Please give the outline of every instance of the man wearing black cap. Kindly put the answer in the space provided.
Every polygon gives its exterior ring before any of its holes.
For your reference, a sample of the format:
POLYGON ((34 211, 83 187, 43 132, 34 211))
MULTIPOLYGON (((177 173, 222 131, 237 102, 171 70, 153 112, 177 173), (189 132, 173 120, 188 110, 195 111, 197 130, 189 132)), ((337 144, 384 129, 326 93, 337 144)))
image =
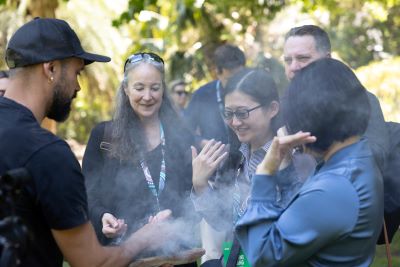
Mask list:
POLYGON ((68 117, 72 102, 80 88, 77 78, 86 65, 95 62, 108 62, 111 58, 85 52, 82 48, 79 40, 75 33, 65 21, 54 19, 43 19, 37 18, 19 28, 9 41, 6 52, 6 61, 10 69, 10 83, 4 96, 0 100, 0 176, 9 170, 24 167, 32 178, 21 192, 21 201, 16 202, 16 211, 33 235, 33 243, 28 245, 27 251, 23 251, 26 255, 22 260, 22 266, 62 266, 63 257, 73 266, 125 266, 141 251, 161 243, 170 235, 158 222, 146 225, 135 233, 120 247, 100 247, 93 228, 88 219, 87 201, 84 180, 79 164, 67 143, 39 126, 45 116, 60 122, 68 117))

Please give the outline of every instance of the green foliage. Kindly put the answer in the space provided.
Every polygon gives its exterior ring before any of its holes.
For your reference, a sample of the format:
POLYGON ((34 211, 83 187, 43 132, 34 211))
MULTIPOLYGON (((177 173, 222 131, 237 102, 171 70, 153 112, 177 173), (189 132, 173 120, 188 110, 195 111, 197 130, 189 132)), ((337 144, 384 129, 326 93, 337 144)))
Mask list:
MULTIPOLYGON (((370 267, 377 267, 388 266, 388 264, 385 245, 377 245, 376 250, 375 257, 373 262, 370 267)), ((392 265, 393 266, 400 266, 400 233, 398 232, 397 232, 394 237, 391 244, 392 265)))
POLYGON ((191 82, 198 83, 204 79, 210 78, 210 73, 206 72, 212 68, 211 54, 214 49, 224 41, 233 41, 235 37, 232 33, 231 26, 235 24, 242 29, 234 32, 243 34, 249 26, 262 21, 269 21, 284 5, 284 1, 238 0, 234 1, 222 0, 208 0, 203 2, 191 0, 154 0, 148 1, 130 0, 128 6, 128 11, 122 13, 117 19, 113 20, 113 26, 122 27, 127 24, 136 26, 136 30, 132 30, 132 36, 140 36, 141 40, 132 45, 132 52, 143 50, 151 50, 161 53, 167 62, 171 62, 168 74, 169 78, 187 77, 191 82), (167 28, 163 23, 168 20, 167 28), (156 41, 163 44, 157 46, 156 41))
POLYGON ((399 82, 400 64, 400 56, 394 59, 371 63, 367 66, 357 69, 357 75, 365 87, 376 95, 380 101, 383 112, 386 120, 400 122, 400 86, 399 82))
POLYGON ((93 127, 95 125, 101 121, 111 119, 111 104, 113 101, 113 90, 109 93, 102 91, 95 87, 90 86, 97 86, 95 82, 91 81, 93 78, 93 74, 86 70, 79 81, 82 89, 78 94, 77 97, 73 102, 72 111, 67 121, 57 124, 57 134, 66 139, 74 139, 81 143, 87 143, 88 135, 93 127))
MULTIPOLYGON (((64 138, 73 138, 84 144, 92 127, 100 121, 111 118, 114 96, 121 77, 124 59, 132 53, 140 51, 152 51, 161 55, 166 61, 167 81, 184 77, 193 90, 214 77, 212 65, 212 53, 217 46, 224 42, 230 42, 241 46, 248 54, 248 65, 269 68, 280 88, 285 88, 287 84, 280 61, 273 58, 281 56, 282 42, 279 36, 283 36, 287 26, 302 21, 295 19, 305 14, 290 15, 282 18, 281 23, 269 25, 273 18, 282 11, 298 5, 302 7, 304 12, 327 30, 331 37, 333 49, 341 59, 355 68, 373 63, 365 69, 360 69, 360 75, 365 75, 364 84, 378 95, 387 119, 400 121, 397 99, 399 98, 396 73, 400 73, 398 67, 400 62, 388 60, 381 64, 376 62, 400 55, 400 0, 351 0, 347 1, 331 0, 280 1, 276 0, 135 0, 127 1, 125 10, 117 9, 111 10, 109 1, 99 1, 59 0, 56 12, 57 17, 68 20, 76 31, 86 49, 112 56, 112 62, 108 64, 92 64, 82 76, 81 83, 82 89, 79 93, 69 119, 64 123, 57 125, 58 134, 64 138), (259 45, 260 50, 253 50, 253 44, 259 45), (272 58, 265 58, 264 54, 269 53, 272 58)), ((0 0, 0 43, 2 54, 7 40, 15 29, 25 21, 30 19, 28 10, 23 9, 25 1, 9 0, 0 0)), ((32 5, 39 5, 41 1, 27 1, 32 5)))
POLYGON ((331 37, 334 50, 338 52, 341 58, 348 63, 354 68, 367 65, 369 62, 384 59, 393 56, 399 55, 400 49, 400 12, 400 1, 396 0, 371 0, 367 1, 355 0, 350 1, 330 0, 308 0, 303 2, 303 12, 311 12, 320 11, 329 13, 329 27, 326 28, 331 37))
POLYGON ((122 68, 126 51, 126 42, 121 33, 111 26, 111 19, 115 13, 105 1, 96 1, 96 5, 88 1, 82 1, 70 0, 68 4, 61 4, 58 10, 58 17, 67 20, 80 38, 83 46, 85 50, 110 56, 112 58, 111 62, 106 64, 100 63, 94 63, 86 66, 79 79, 81 89, 73 103, 72 111, 67 121, 57 124, 57 134, 65 139, 74 139, 82 144, 86 143, 91 130, 95 125, 101 121, 110 119, 112 114, 115 93, 121 78, 122 68), (86 18, 84 22, 82 24, 82 18, 86 18), (86 11, 91 9, 91 13, 86 11))

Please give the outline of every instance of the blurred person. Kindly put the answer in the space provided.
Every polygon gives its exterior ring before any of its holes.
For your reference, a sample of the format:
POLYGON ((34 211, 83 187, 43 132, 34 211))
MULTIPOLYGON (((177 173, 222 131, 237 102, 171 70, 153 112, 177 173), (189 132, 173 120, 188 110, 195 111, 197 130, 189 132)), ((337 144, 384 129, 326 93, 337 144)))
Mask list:
MULTIPOLYGON (((279 111, 279 98, 277 88, 271 75, 263 69, 243 69, 230 78, 225 89, 225 106, 223 115, 226 122, 240 141, 240 144, 230 144, 229 158, 228 152, 224 151, 226 147, 222 142, 213 140, 209 141, 199 154, 193 147, 193 182, 194 190, 192 197, 196 208, 213 228, 225 235, 223 241, 233 241, 233 226, 242 215, 245 210, 251 182, 257 166, 262 160, 270 147, 273 137, 277 134, 278 124, 277 116, 279 111), (225 167, 220 179, 212 183, 210 181, 211 175, 225 159, 225 167)), ((293 165, 286 167, 286 172, 291 173, 292 180, 280 183, 273 195, 279 195, 280 203, 285 203, 292 192, 299 188, 302 183, 298 180, 293 165)), ((222 254, 222 242, 219 246, 219 254, 216 260, 205 262, 203 266, 222 266, 219 259, 222 254)), ((236 257, 234 264, 236 266, 237 259, 236 257)))
MULTIPOLYGON (((223 44, 214 51, 213 58, 213 63, 216 69, 217 79, 202 86, 195 91, 185 111, 185 119, 189 126, 196 134, 196 143, 202 148, 209 140, 213 139, 226 144, 233 141, 228 139, 233 138, 237 139, 235 135, 231 133, 228 127, 224 122, 222 115, 224 108, 224 101, 225 88, 227 81, 231 76, 244 68, 246 61, 243 51, 236 46, 229 44, 223 44)), ((225 238, 224 234, 221 235, 206 223, 207 222, 201 221, 201 236, 203 247, 207 251, 205 256, 202 258, 202 262, 220 257, 220 244, 225 238)))
POLYGON ((201 86, 198 90, 195 91, 185 113, 185 118, 191 129, 197 133, 196 140, 202 148, 208 140, 214 139, 227 145, 228 141, 228 129, 223 120, 222 115, 224 108, 224 102, 223 102, 227 80, 234 74, 241 70, 245 65, 246 61, 244 53, 236 46, 229 44, 225 44, 218 47, 213 54, 213 61, 216 68, 217 76, 218 79, 201 86))
MULTIPOLYGON (((285 38, 284 49, 283 53, 285 66, 286 77, 291 80, 299 70, 316 60, 322 58, 331 57, 331 44, 328 34, 322 29, 315 25, 304 25, 290 29, 285 38)), ((389 149, 388 132, 380 105, 377 97, 368 91, 367 92, 371 107, 371 114, 366 131, 364 135, 367 139, 381 171, 384 169, 385 163, 389 149)))
MULTIPOLYGON (((398 170, 398 166, 394 164, 393 158, 396 153, 396 142, 392 136, 397 132, 394 129, 395 124, 386 123, 381 109, 379 101, 375 95, 367 91, 367 93, 371 108, 370 116, 367 128, 363 136, 367 139, 380 170, 383 175, 386 190, 385 197, 385 218, 390 241, 400 224, 399 214, 400 206, 397 196, 399 193, 395 185, 397 178, 393 179, 392 173, 398 170)), ((304 26, 294 27, 286 34, 284 48, 284 54, 285 70, 288 80, 292 79, 299 70, 316 60, 322 58, 331 57, 331 45, 329 37, 326 31, 315 25, 302 25, 304 26)), ((306 173, 311 171, 310 165, 311 160, 305 155, 297 154, 298 162, 301 158, 305 162, 303 170, 306 173)), ((378 242, 380 244, 384 243, 384 232, 383 229, 378 242)))
POLYGON ((251 196, 246 212, 239 220, 236 226, 236 234, 251 266, 368 266, 372 263, 375 251, 375 243, 381 230, 383 210, 383 184, 380 172, 367 141, 361 138, 368 124, 370 107, 366 91, 350 68, 337 60, 326 58, 315 61, 297 73, 291 82, 282 105, 283 118, 290 135, 282 137, 275 137, 265 158, 258 167, 252 182, 251 196), (315 172, 286 206, 281 206, 273 196, 277 184, 284 176, 280 176, 279 168, 282 160, 291 154, 292 149, 297 146, 302 146, 307 153, 311 153, 320 160, 315 172))
POLYGON ((182 115, 183 117, 186 106, 186 105, 189 99, 189 92, 186 91, 186 83, 182 80, 175 80, 170 83, 169 87, 171 91, 172 99, 177 109, 178 114, 182 115))
MULTIPOLYGON (((95 126, 91 133, 83 159, 83 172, 87 178, 90 217, 102 244, 117 244, 128 235, 146 224, 149 217, 164 209, 170 209, 176 218, 185 218, 187 224, 192 224, 191 214, 194 210, 189 197, 192 186, 191 178, 192 172, 190 153, 190 147, 194 142, 194 137, 181 121, 167 95, 165 80, 165 68, 163 59, 154 53, 142 52, 131 55, 125 62, 123 79, 118 89, 116 99, 116 105, 112 121, 102 122, 95 126)), ((185 266, 195 266, 194 262, 185 266)), ((184 233, 185 229, 179 229, 184 233)), ((174 247, 171 241, 170 246, 174 247)))
POLYGON ((3 96, 5 93, 7 87, 9 83, 9 71, 7 70, 0 70, 0 96, 3 96))
POLYGON ((61 122, 67 118, 71 108, 71 103, 80 89, 77 78, 87 64, 94 62, 109 62, 110 58, 84 51, 76 34, 65 21, 56 19, 36 18, 18 29, 9 40, 6 50, 6 62, 10 70, 10 81, 4 96, 0 98, 0 149, 3 153, 0 157, 0 176, 12 169, 26 168, 31 178, 22 189, 15 208, 16 215, 20 217, 33 237, 33 241, 27 245, 27 249, 23 251, 24 257, 19 259, 21 266, 63 266, 63 257, 72 266, 127 266, 133 258, 146 249, 155 249, 171 236, 162 222, 155 222, 146 225, 133 234, 119 247, 102 247, 97 240, 93 227, 88 218, 87 198, 83 175, 78 162, 67 143, 39 125, 45 117, 61 122), (154 235, 155 230, 162 236, 154 235))

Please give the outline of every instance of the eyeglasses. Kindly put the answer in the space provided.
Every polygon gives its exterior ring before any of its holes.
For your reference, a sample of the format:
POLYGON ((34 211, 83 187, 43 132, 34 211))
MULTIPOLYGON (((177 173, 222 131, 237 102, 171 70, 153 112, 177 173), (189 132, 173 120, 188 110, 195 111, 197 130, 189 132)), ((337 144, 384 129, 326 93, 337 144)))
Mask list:
POLYGON ((235 111, 227 110, 225 109, 222 114, 225 120, 229 120, 233 119, 233 116, 237 116, 235 117, 240 120, 246 119, 249 117, 249 113, 254 110, 259 108, 263 106, 264 105, 259 105, 255 107, 250 109, 239 109, 235 111))
POLYGON ((286 65, 291 65, 294 60, 297 62, 301 63, 305 63, 309 62, 312 58, 312 56, 310 55, 298 55, 293 57, 285 56, 284 55, 283 60, 286 65))
POLYGON ((149 59, 153 61, 161 64, 164 65, 164 62, 162 58, 156 54, 155 53, 147 52, 139 52, 141 53, 136 53, 128 57, 124 65, 124 73, 126 70, 127 64, 130 64, 139 62, 145 59, 149 59))
POLYGON ((185 96, 189 93, 185 91, 175 91, 174 93, 178 95, 179 96, 185 95, 185 96))

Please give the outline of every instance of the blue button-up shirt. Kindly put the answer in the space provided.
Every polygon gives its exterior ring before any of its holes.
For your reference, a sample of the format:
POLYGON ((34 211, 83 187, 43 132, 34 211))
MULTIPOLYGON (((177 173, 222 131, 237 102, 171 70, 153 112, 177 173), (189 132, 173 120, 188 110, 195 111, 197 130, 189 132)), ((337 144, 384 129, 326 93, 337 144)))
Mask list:
POLYGON ((376 241, 381 230, 383 218, 383 188, 382 179, 367 142, 363 140, 339 150, 312 175, 290 201, 288 205, 281 206, 274 197, 277 176, 257 175, 253 176, 250 202, 245 213, 236 224, 236 233, 242 247, 252 267, 283 266, 369 266, 373 259, 376 241))

